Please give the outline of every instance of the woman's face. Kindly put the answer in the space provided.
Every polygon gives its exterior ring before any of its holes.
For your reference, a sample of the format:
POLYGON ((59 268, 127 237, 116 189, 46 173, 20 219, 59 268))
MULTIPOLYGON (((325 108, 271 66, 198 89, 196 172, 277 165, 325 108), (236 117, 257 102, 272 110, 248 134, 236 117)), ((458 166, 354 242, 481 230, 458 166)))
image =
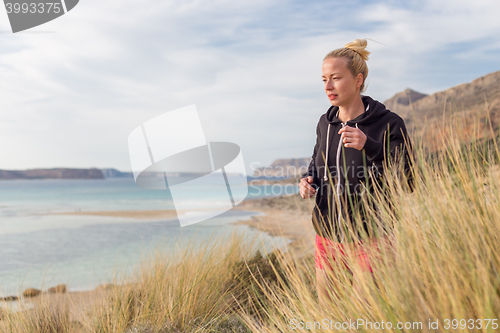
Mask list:
POLYGON ((347 63, 348 59, 344 57, 340 58, 328 58, 324 60, 322 67, 322 79, 324 83, 324 89, 332 105, 342 107, 346 107, 350 105, 360 93, 360 88, 363 82, 363 76, 360 72, 355 78, 347 67, 347 63))

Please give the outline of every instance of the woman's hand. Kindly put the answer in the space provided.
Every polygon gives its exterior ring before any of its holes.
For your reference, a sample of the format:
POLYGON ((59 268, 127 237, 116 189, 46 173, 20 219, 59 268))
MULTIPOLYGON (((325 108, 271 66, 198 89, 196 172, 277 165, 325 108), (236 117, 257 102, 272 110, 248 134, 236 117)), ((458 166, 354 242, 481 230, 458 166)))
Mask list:
POLYGON ((303 199, 308 199, 315 195, 316 193, 316 189, 315 189, 309 184, 313 182, 313 177, 311 176, 307 176, 309 177, 302 178, 300 181, 299 186, 300 190, 300 194, 303 199))
POLYGON ((341 134, 341 140, 343 140, 344 147, 354 148, 360 150, 362 150, 366 141, 366 135, 359 129, 347 125, 339 130, 338 134, 341 134))

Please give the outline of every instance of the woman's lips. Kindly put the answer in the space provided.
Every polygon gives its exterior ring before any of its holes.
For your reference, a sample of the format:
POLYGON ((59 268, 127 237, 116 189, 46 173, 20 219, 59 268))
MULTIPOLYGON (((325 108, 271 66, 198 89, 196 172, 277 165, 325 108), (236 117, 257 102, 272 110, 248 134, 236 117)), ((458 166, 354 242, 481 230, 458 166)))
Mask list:
POLYGON ((335 99, 337 96, 338 95, 328 95, 328 98, 331 100, 335 99))

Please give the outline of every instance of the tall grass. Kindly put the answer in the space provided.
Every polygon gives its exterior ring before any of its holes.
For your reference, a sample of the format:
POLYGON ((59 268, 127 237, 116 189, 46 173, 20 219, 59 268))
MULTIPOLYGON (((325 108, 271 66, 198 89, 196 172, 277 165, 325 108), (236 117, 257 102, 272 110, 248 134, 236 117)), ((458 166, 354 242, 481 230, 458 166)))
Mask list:
POLYGON ((68 307, 62 303, 50 303, 41 296, 42 298, 34 308, 30 309, 21 308, 21 311, 15 312, 8 312, 3 314, 1 332, 18 333, 58 333, 75 332, 75 327, 70 321, 70 317, 68 307))
MULTIPOLYGON (((273 332, 296 331, 303 326, 312 331, 342 331, 340 324, 355 322, 356 331, 413 332, 450 331, 493 332, 498 330, 500 309, 500 211, 500 180, 498 132, 490 126, 495 141, 478 141, 475 130, 467 139, 457 140, 458 131, 465 126, 461 118, 445 123, 447 135, 441 136, 441 152, 430 155, 424 141, 416 139, 414 144, 415 158, 413 165, 416 189, 409 194, 401 181, 402 166, 394 164, 384 177, 386 186, 373 197, 381 219, 374 219, 375 211, 371 210, 370 215, 374 222, 382 221, 393 226, 394 249, 383 249, 372 276, 362 271, 352 255, 348 255, 347 260, 353 272, 355 289, 350 276, 339 266, 329 273, 332 283, 330 287, 331 299, 327 306, 319 307, 316 291, 309 287, 314 281, 315 272, 308 262, 302 261, 291 252, 282 262, 294 262, 293 266, 285 267, 289 286, 280 289, 263 287, 268 301, 264 326, 257 324, 252 316, 241 314, 254 332, 273 332)), ((351 332, 354 326, 344 324, 351 332)), ((374 250, 367 245, 367 251, 374 250)))

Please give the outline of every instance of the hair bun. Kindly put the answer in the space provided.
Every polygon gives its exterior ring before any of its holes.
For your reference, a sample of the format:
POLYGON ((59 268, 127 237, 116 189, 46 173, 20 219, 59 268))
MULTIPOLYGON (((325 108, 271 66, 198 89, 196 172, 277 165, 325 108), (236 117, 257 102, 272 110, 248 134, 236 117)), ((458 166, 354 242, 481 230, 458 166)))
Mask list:
POLYGON ((347 48, 355 52, 361 56, 363 60, 367 61, 369 56, 370 52, 366 50, 367 43, 367 39, 357 39, 353 41, 346 44, 345 44, 344 48, 347 48))

